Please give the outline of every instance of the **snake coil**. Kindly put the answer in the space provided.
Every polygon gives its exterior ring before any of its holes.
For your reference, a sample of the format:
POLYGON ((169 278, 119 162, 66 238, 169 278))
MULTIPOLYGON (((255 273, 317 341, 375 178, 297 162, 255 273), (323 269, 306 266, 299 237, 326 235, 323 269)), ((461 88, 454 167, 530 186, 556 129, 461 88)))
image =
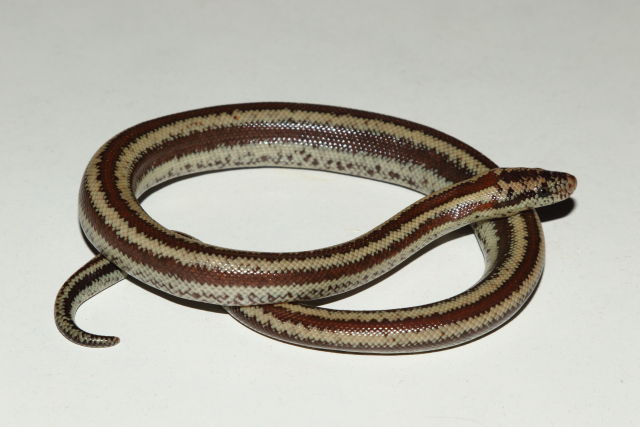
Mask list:
POLYGON ((167 294, 194 301, 219 304, 244 325, 274 338, 308 347, 360 353, 404 353, 436 350, 464 343, 490 332, 511 318, 531 296, 541 277, 544 261, 544 243, 540 221, 533 208, 567 199, 577 184, 570 174, 523 168, 502 169, 471 147, 439 131, 401 119, 350 109, 305 104, 261 103, 214 107, 176 114, 141 123, 115 136, 98 150, 87 167, 81 184, 79 211, 81 228, 100 254, 71 276, 59 291, 55 305, 55 322, 64 336, 81 346, 102 347, 116 344, 119 338, 86 333, 75 324, 74 315, 80 304, 129 275, 167 294), (140 206, 137 198, 150 189, 172 179, 201 172, 268 166, 329 171, 397 184, 426 195, 374 229, 348 242, 326 248, 292 253, 277 253, 242 251, 213 246, 158 224, 140 206), (303 303, 353 290, 388 272, 435 239, 455 229, 471 224, 485 257, 485 273, 475 285, 458 295, 427 305, 392 310, 364 311, 332 310, 303 303))

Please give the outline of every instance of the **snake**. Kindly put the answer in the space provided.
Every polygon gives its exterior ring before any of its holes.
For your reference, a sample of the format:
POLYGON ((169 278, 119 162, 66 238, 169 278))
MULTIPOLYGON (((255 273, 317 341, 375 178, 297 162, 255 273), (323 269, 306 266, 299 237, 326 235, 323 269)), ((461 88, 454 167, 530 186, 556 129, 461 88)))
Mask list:
POLYGON ((76 312, 85 301, 129 276, 167 295, 190 301, 218 305, 244 325, 264 335, 299 346, 341 352, 382 354, 427 352, 461 345, 494 331, 519 312, 537 288, 544 266, 544 235, 536 209, 569 198, 578 183, 573 175, 534 168, 500 168, 477 150, 451 136, 421 124, 381 114, 333 106, 292 103, 251 103, 211 107, 173 114, 140 123, 114 136, 95 153, 85 170, 79 192, 79 222, 84 234, 99 253, 70 277, 59 290, 54 306, 55 324, 68 340, 87 347, 108 347, 117 344, 120 338, 86 332, 75 323, 76 312), (155 188, 185 177, 206 172, 258 167, 281 167, 326 171, 390 183, 419 192, 424 196, 375 228, 351 240, 328 247, 297 252, 263 252, 238 250, 209 244, 180 231, 167 229, 156 221, 140 206, 140 198, 155 188), (480 279, 466 290, 442 301, 391 310, 334 310, 314 302, 356 290, 400 266, 440 236, 470 225, 484 255, 485 269, 480 279))

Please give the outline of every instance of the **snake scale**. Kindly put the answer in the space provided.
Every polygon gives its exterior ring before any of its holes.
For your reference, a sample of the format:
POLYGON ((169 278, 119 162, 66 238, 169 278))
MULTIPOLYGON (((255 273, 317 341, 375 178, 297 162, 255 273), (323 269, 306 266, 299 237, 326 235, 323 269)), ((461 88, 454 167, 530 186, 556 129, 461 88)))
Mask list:
POLYGON ((60 289, 55 304, 55 321, 62 334, 75 343, 92 347, 116 345, 118 337, 96 335, 81 330, 74 321, 76 311, 83 302, 129 275, 165 293, 183 299, 220 305, 233 317, 250 328, 273 338, 307 347, 358 353, 408 353, 435 350, 462 344, 494 330, 515 315, 532 294, 541 277, 544 261, 544 244, 541 224, 534 208, 567 199, 577 185, 573 175, 537 169, 499 168, 482 154, 457 139, 423 125, 374 113, 328 106, 284 103, 258 103, 221 106, 179 113, 141 123, 118 134, 101 147, 88 164, 82 180, 79 199, 79 215, 82 231, 100 253, 71 276, 60 289), (256 167, 285 167, 328 171, 391 183, 420 192, 425 196, 372 230, 348 242, 321 249, 287 253, 241 251, 214 246, 156 223, 139 205, 138 199, 147 191, 167 181, 201 172, 256 167), (433 240, 453 230, 471 224, 484 255, 486 267, 482 278, 466 291, 442 301, 408 308, 371 311, 334 310, 312 305, 309 301, 341 294, 368 283, 402 263, 433 240))

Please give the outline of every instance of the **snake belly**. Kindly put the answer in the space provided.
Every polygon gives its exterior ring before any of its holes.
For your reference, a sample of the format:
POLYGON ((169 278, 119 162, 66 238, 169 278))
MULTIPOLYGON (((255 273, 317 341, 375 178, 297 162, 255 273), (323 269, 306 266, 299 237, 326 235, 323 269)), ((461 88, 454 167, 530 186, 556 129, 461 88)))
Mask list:
POLYGON ((70 341, 89 346, 107 346, 117 343, 117 338, 90 334, 77 327, 72 317, 84 301, 129 275, 171 296, 220 305, 244 325, 276 339, 313 348, 364 353, 404 353, 428 351, 455 346, 488 333, 510 319, 530 297, 541 277, 544 261, 544 244, 540 220, 533 210, 473 224, 473 229, 485 257, 485 273, 475 285, 453 298, 421 306, 392 310, 362 311, 334 310, 298 303, 348 292, 381 276, 414 254, 445 230, 425 230, 413 215, 407 226, 400 214, 355 240, 327 248, 293 253, 276 253, 240 251, 207 244, 158 224, 137 203, 141 195, 166 181, 201 172, 255 167, 285 167, 328 171, 391 183, 429 195, 492 170, 496 165, 474 149, 452 137, 425 126, 392 117, 350 109, 316 105, 281 103, 260 103, 223 106, 180 113, 141 123, 112 138, 94 155, 85 172, 80 191, 79 217, 84 233, 100 254, 70 277, 58 294, 55 311, 58 328, 70 341))

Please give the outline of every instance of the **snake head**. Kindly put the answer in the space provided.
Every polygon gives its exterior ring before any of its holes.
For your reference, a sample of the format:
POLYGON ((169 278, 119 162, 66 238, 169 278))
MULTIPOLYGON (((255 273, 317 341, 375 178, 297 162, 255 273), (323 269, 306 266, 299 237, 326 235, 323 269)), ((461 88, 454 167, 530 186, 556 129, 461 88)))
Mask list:
POLYGON ((500 168, 489 171, 496 176, 494 199, 497 207, 504 208, 513 207, 517 211, 545 206, 557 203, 570 197, 577 185, 577 179, 569 173, 551 171, 535 168, 500 168))

